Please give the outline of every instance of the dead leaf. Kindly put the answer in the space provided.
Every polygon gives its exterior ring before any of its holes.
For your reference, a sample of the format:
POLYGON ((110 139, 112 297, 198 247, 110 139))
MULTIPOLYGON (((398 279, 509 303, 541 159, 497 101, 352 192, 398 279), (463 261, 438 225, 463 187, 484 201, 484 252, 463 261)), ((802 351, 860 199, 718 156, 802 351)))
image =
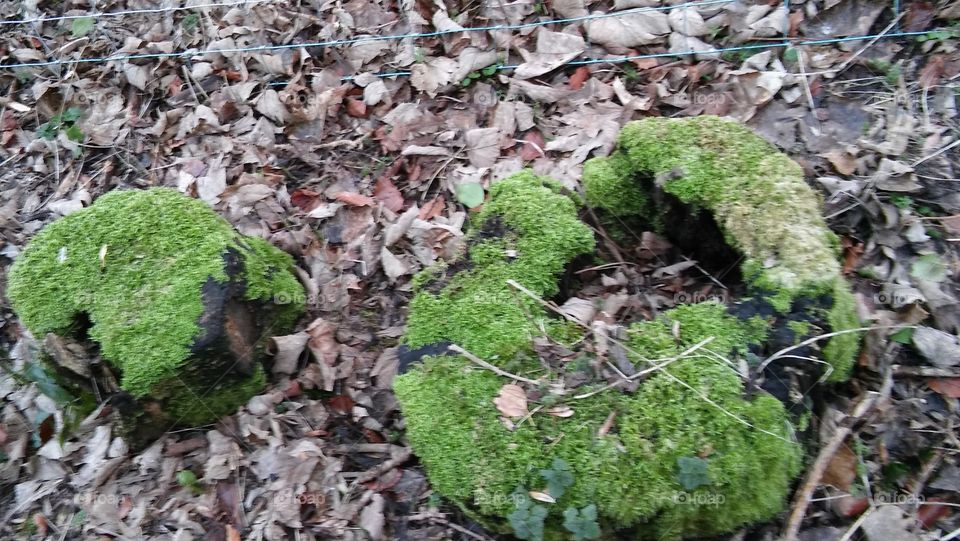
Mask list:
POLYGON ((276 336, 271 338, 273 350, 273 360, 272 372, 275 374, 294 374, 298 367, 300 358, 310 337, 309 333, 303 332, 284 336, 276 336))
POLYGON ((528 491, 528 494, 533 500, 545 503, 556 503, 556 499, 546 492, 540 491, 528 491))
POLYGON ((951 398, 960 398, 960 378, 940 378, 936 379, 930 379, 926 381, 930 389, 944 396, 951 398))
POLYGON ((512 418, 521 418, 529 414, 527 407, 527 398, 523 388, 514 384, 505 384, 500 390, 498 395, 493 401, 497 408, 504 416, 512 418))
POLYGON ((586 48, 585 42, 581 36, 574 34, 551 31, 541 27, 537 35, 536 53, 529 53, 523 49, 519 49, 525 61, 519 65, 514 72, 514 77, 521 79, 526 79, 539 76, 549 72, 563 65, 580 55, 586 48))
POLYGON ((399 212, 404 207, 404 199, 402 194, 389 177, 383 175, 375 182, 374 193, 374 198, 384 204, 384 207, 393 212, 399 212))
POLYGON ((445 207, 445 200, 443 195, 440 195, 428 202, 422 207, 418 216, 420 220, 428 221, 442 214, 445 207))
POLYGON ((847 175, 851 175, 856 171, 857 161, 855 157, 846 152, 837 150, 833 150, 820 155, 827 159, 840 174, 847 175))
POLYGON ((543 136, 539 130, 534 129, 527 132, 523 138, 523 143, 519 153, 521 158, 525 161, 531 161, 541 157, 545 156, 544 149, 546 142, 543 136))
POLYGON ((630 13, 623 16, 593 19, 585 23, 588 37, 591 42, 598 43, 617 50, 651 44, 660 41, 662 37, 670 33, 670 26, 667 16, 662 12, 656 11, 630 13))
POLYGON ((467 155, 472 166, 480 168, 485 167, 492 167, 495 163, 500 154, 500 131, 496 128, 475 128, 466 131, 465 136, 467 155))
POLYGON ((585 66, 579 66, 571 76, 568 83, 569 88, 575 91, 579 90, 583 87, 584 83, 590 76, 590 70, 585 66))
POLYGON ((376 206, 376 200, 368 196, 352 192, 339 192, 332 197, 337 200, 352 206, 376 206))
POLYGON ((368 114, 366 102, 352 98, 346 98, 346 110, 348 115, 358 118, 365 118, 368 114))
POLYGON ((849 492, 851 486, 857 474, 858 457, 849 446, 844 444, 839 447, 837 451, 831 459, 820 481, 821 485, 827 485, 832 486, 845 492, 849 492))

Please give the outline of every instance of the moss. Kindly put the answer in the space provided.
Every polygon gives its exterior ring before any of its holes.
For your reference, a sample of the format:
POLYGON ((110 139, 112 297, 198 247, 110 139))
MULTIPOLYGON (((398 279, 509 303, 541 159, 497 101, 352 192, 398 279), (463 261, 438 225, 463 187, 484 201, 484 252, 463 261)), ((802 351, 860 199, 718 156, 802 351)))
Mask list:
MULTIPOLYGON (((715 302, 675 308, 656 321, 639 324, 628 331, 633 361, 670 357, 710 336, 714 338, 701 355, 677 362, 655 374, 632 395, 609 389, 582 401, 561 397, 575 412, 569 419, 536 413, 511 430, 502 423, 493 401, 506 380, 459 357, 429 357, 395 380, 394 389, 407 421, 407 437, 426 469, 434 489, 489 526, 509 533, 505 517, 515 510, 514 492, 519 488, 544 490, 541 474, 557 457, 571 466, 575 482, 549 509, 546 538, 564 538, 562 513, 568 508, 595 504, 605 533, 633 526, 644 537, 669 538, 725 532, 752 521, 766 519, 781 510, 791 481, 800 467, 800 454, 782 405, 768 395, 745 401, 741 378, 715 356, 735 356, 765 336, 767 327, 762 320, 740 321, 715 302), (678 459, 700 457, 708 462, 709 484, 685 493, 679 479, 678 459), (616 422, 608 433, 600 437, 599 430, 614 411, 616 422)), ((494 185, 466 243, 468 251, 460 260, 423 273, 414 280, 417 293, 411 306, 406 342, 415 347, 442 341, 453 341, 512 373, 545 380, 541 361, 529 352, 532 337, 545 333, 568 343, 582 338, 575 328, 549 317, 536 303, 511 290, 505 280, 513 278, 545 298, 557 292, 556 279, 568 260, 593 248, 591 232, 576 219, 576 207, 553 183, 524 172, 494 185)), ((556 396, 547 394, 543 401, 556 404, 556 396)))
MULTIPOLYGON (((739 377, 724 364, 707 356, 677 362, 645 382, 633 396, 610 390, 588 400, 567 402, 576 413, 568 419, 536 414, 511 432, 500 421, 492 400, 506 381, 457 357, 428 358, 421 367, 398 378, 394 385, 408 423, 407 436, 425 466, 434 489, 460 505, 486 516, 507 516, 515 507, 510 496, 517 487, 544 489, 539 470, 549 467, 555 457, 570 464, 575 482, 556 504, 548 506, 552 524, 561 523, 564 509, 597 504, 601 524, 606 531, 635 526, 642 537, 663 539, 726 532, 750 522, 769 518, 782 509, 789 484, 800 468, 800 453, 780 403, 766 395, 747 402, 739 377), (680 483, 676 464, 681 457, 701 457, 707 460, 710 484, 686 493, 680 483), (614 429, 600 438, 598 431, 612 411, 617 413, 614 429), (717 406, 749 423, 752 427, 720 411, 717 406)), ((713 350, 725 354, 742 347, 750 331, 718 305, 709 303, 672 310, 659 320, 632 327, 630 345, 641 357, 653 359, 672 356, 711 335, 713 350), (679 324, 679 340, 672 335, 674 324, 679 324)))
MULTIPOLYGON (((705 210, 712 214, 728 243, 743 255, 742 274, 753 292, 761 294, 780 313, 787 314, 798 298, 831 294, 835 298, 829 319, 833 332, 859 327, 852 309, 849 287, 840 275, 838 240, 822 220, 819 196, 804 182, 802 169, 793 161, 739 123, 710 116, 685 119, 650 118, 629 123, 622 130, 616 151, 610 157, 593 159, 584 166, 583 182, 588 203, 618 215, 639 211, 656 223, 656 213, 639 205, 624 203, 644 197, 638 178, 646 176, 655 179, 659 187, 696 211, 705 210)), ((825 357, 833 364, 835 378, 845 378, 860 340, 855 334, 830 339, 825 357)))
MULTIPOLYGON (((159 188, 142 191, 115 191, 102 196, 92 206, 55 221, 40 231, 16 260, 10 274, 9 296, 20 319, 35 334, 70 334, 83 314, 90 320, 89 337, 99 343, 103 357, 122 372, 121 387, 138 399, 164 391, 191 363, 191 345, 200 334, 200 318, 204 311, 202 289, 210 280, 222 283, 237 279, 227 273, 228 254, 237 254, 242 265, 246 299, 266 301, 287 295, 293 301, 277 309, 276 325, 289 326, 303 310, 303 290, 291 272, 292 258, 260 239, 242 237, 203 202, 183 196, 174 190, 159 188)), ((238 393, 225 391, 235 406, 239 402, 238 393)), ((246 384, 235 383, 234 390, 247 389, 246 384)), ((199 420, 203 411, 190 412, 199 420)))
POLYGON ((166 403, 166 411, 171 423, 186 426, 198 426, 232 413, 241 405, 260 392, 266 384, 266 378, 262 367, 257 366, 253 375, 248 378, 230 378, 219 382, 208 389, 206 385, 192 386, 180 379, 169 380, 153 388, 154 396, 170 396, 166 403))
POLYGON ((415 296, 411 303, 406 343, 414 347, 445 341, 453 342, 482 357, 497 355, 508 357, 528 346, 530 339, 542 333, 548 317, 537 302, 510 287, 506 280, 515 280, 541 297, 550 297, 557 292, 556 279, 570 260, 595 249, 591 230, 578 220, 575 202, 560 193, 560 186, 554 181, 524 171, 494 184, 490 190, 490 199, 473 221, 478 225, 467 239, 468 253, 461 257, 470 264, 453 263, 444 268, 426 270, 414 278, 415 296), (486 226, 501 233, 494 236, 484 234, 486 226))

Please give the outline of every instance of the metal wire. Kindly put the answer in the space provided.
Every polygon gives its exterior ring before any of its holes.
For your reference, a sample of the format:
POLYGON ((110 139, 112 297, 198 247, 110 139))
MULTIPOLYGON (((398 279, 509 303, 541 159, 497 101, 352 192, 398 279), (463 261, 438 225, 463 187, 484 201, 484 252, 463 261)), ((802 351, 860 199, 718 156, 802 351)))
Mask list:
POLYGON ((153 14, 207 8, 236 6, 241 5, 272 2, 276 0, 242 0, 237 2, 222 2, 175 7, 157 8, 151 8, 136 10, 129 10, 113 12, 102 12, 79 15, 59 16, 51 17, 41 16, 29 19, 7 20, 0 20, 0 26, 30 24, 40 22, 49 22, 93 18, 95 19, 107 17, 115 17, 142 14, 153 14))
POLYGON ((694 7, 729 3, 736 0, 704 0, 675 6, 660 6, 636 8, 610 13, 600 13, 582 16, 508 25, 493 25, 427 32, 380 36, 364 36, 356 38, 292 44, 268 45, 220 49, 179 51, 167 53, 151 53, 135 54, 107 57, 98 57, 10 64, 0 65, 0 69, 8 69, 51 66, 84 63, 103 63, 113 61, 172 58, 210 54, 252 53, 311 47, 334 47, 359 43, 435 37, 470 32, 482 32, 525 29, 557 24, 566 24, 606 18, 615 18, 638 13, 661 11, 667 11, 680 7, 694 7))

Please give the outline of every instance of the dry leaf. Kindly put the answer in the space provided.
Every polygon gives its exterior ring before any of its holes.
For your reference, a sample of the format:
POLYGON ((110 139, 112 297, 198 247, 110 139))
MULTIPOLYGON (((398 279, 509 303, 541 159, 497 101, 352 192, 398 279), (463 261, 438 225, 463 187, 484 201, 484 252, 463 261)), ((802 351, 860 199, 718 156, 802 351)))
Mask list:
POLYGON ((373 198, 358 193, 350 192, 340 192, 334 195, 334 199, 352 206, 376 206, 376 202, 373 198))
POLYGON ((524 62, 519 65, 514 72, 514 77, 521 79, 526 79, 545 74, 563 65, 580 55, 585 49, 585 41, 578 35, 560 32, 554 32, 541 27, 537 35, 536 53, 530 53, 520 48, 521 54, 524 58, 524 62))
POLYGON ((667 16, 663 12, 656 11, 654 12, 638 12, 616 17, 594 19, 585 23, 588 37, 591 42, 598 43, 618 50, 628 48, 646 45, 660 41, 662 37, 670 33, 670 28, 667 16))
POLYGON ((523 388, 514 384, 506 384, 500 390, 499 394, 493 401, 499 411, 506 417, 517 418, 525 417, 529 413, 527 407, 527 398, 523 388))

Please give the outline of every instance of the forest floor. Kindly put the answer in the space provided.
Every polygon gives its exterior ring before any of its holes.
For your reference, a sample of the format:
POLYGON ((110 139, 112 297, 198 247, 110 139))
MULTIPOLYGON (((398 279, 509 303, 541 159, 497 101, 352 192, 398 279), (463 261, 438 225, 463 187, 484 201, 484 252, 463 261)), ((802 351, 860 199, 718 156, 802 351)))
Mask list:
MULTIPOLYGON (((840 237, 862 320, 878 327, 909 325, 907 330, 868 332, 854 377, 847 383, 806 390, 816 405, 811 466, 821 445, 840 443, 805 508, 722 539, 773 539, 799 513, 801 539, 948 539, 960 526, 960 415, 960 287, 960 115, 960 6, 945 0, 904 2, 899 16, 889 3, 864 0, 807 0, 788 3, 699 2, 695 7, 584 19, 597 13, 660 4, 643 0, 474 2, 266 1, 93 17, 80 1, 0 3, 0 19, 29 21, 0 26, 0 394, 0 537, 30 539, 497 539, 434 494, 402 437, 403 423, 391 390, 413 273, 455 252, 478 187, 527 166, 577 191, 583 160, 610 152, 624 122, 648 116, 726 115, 742 121, 802 165, 811 184, 824 195, 827 220, 840 237), (277 380, 237 414, 209 427, 171 433, 140 454, 130 453, 109 424, 93 417, 64 433, 64 414, 34 386, 19 383, 10 373, 32 360, 37 341, 22 329, 2 293, 11 262, 40 227, 114 189, 171 186, 207 202, 245 234, 261 236, 295 256, 310 308, 283 354, 301 363, 297 377, 277 380), (784 43, 878 34, 878 39, 788 46, 784 43), (434 34, 386 41, 369 36, 434 34), (625 62, 581 61, 641 56, 625 62), (839 426, 853 433, 837 442, 839 426)), ((616 249, 635 265, 595 269, 570 297, 616 299, 620 321, 645 319, 679 302, 724 296, 723 276, 708 275, 664 239, 650 232, 635 232, 659 257, 651 258, 634 244, 600 248, 601 257, 616 249)), ((98 2, 102 12, 136 11, 152 5, 133 0, 98 2)))

